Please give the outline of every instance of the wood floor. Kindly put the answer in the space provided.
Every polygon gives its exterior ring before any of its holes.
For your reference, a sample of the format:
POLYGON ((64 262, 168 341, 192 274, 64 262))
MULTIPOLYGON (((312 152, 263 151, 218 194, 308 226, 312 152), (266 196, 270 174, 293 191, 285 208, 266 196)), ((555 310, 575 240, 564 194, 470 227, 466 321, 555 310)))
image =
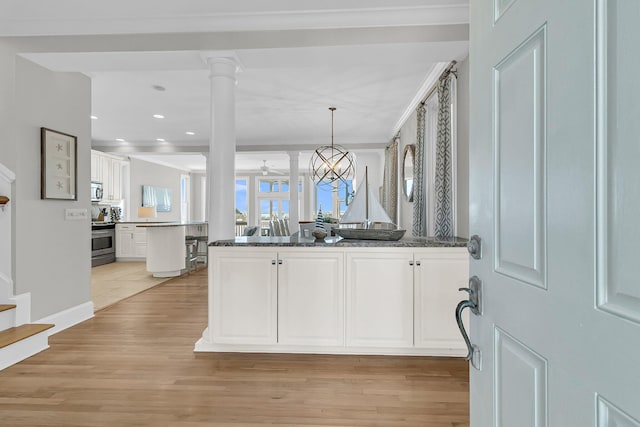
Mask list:
POLYGON ((0 372, 0 425, 7 426, 233 426, 385 426, 456 427, 468 425, 468 366, 463 360, 442 358, 192 353, 194 344, 206 325, 206 269, 197 273, 172 280, 100 311, 95 318, 52 336, 48 350, 0 372))
POLYGON ((94 311, 100 310, 126 298, 167 281, 171 278, 157 278, 153 277, 152 273, 147 272, 145 262, 115 262, 91 268, 91 279, 92 301, 94 304, 94 311))

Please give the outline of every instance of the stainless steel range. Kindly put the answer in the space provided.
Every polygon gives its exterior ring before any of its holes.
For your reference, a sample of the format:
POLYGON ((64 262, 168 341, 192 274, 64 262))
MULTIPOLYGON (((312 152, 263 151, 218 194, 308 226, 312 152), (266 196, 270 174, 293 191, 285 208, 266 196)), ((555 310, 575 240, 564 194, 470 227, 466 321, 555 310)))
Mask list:
POLYGON ((110 263, 115 261, 115 223, 92 222, 91 256, 92 266, 96 266, 110 263))

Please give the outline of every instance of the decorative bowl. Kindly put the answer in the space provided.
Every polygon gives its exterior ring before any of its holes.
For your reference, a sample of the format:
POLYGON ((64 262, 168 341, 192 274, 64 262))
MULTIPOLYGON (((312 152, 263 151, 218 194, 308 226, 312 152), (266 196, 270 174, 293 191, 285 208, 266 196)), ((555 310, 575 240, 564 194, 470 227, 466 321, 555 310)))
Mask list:
POLYGON ((317 239, 315 240, 322 240, 327 236, 327 232, 325 230, 321 229, 315 229, 312 231, 312 235, 317 239))

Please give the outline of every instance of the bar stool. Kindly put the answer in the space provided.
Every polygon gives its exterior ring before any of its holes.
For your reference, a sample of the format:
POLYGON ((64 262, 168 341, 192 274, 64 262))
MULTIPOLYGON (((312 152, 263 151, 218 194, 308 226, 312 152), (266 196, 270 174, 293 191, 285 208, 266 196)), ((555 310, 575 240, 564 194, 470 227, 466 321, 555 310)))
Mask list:
POLYGON ((196 259, 196 266, 197 264, 197 260, 202 257, 204 258, 204 265, 208 265, 208 236, 204 235, 198 236, 187 235, 185 238, 186 241, 196 241, 195 248, 193 251, 193 255, 196 259), (204 243, 204 249, 200 250, 201 243, 204 243))
POLYGON ((193 237, 194 236, 188 236, 185 239, 186 250, 185 265, 187 273, 189 273, 196 270, 197 266, 197 261, 198 257, 197 254, 198 240, 189 237, 193 237))

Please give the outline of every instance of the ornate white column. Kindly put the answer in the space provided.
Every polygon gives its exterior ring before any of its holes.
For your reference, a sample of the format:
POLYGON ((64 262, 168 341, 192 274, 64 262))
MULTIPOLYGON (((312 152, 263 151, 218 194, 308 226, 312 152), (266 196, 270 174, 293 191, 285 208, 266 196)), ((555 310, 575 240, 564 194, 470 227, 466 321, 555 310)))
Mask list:
POLYGON ((291 234, 299 231, 299 193, 298 189, 299 171, 299 152, 292 152, 287 153, 289 157, 289 168, 290 172, 289 176, 290 180, 289 190, 290 192, 289 215, 289 227, 291 234))
POLYGON ((211 123, 209 147, 209 155, 207 159, 207 191, 208 197, 207 204, 208 208, 207 213, 209 242, 224 239, 232 239, 235 235, 235 162, 236 140, 235 99, 236 73, 240 70, 239 61, 235 54, 228 52, 224 53, 210 53, 203 56, 210 68, 210 107, 211 123))

